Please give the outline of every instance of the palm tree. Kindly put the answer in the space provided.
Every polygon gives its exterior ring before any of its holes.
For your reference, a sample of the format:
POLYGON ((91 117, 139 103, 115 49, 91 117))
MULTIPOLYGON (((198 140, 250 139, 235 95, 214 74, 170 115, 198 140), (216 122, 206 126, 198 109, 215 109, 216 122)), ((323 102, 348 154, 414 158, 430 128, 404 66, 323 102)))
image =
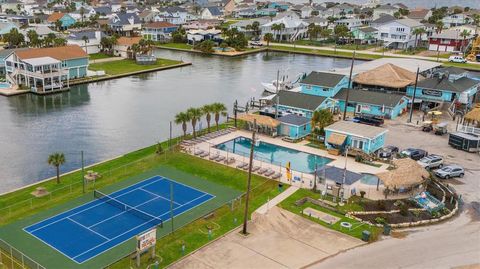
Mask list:
POLYGON ((416 35, 415 36, 415 48, 417 48, 418 44, 418 40, 417 42, 419 35, 421 40, 421 36, 425 33, 426 33, 426 30, 423 28, 416 28, 412 31, 412 34, 416 35))
POLYGON ((264 39, 263 37, 264 41, 268 42, 267 43, 267 46, 269 46, 271 41, 273 40, 273 34, 271 33, 267 33, 264 35, 264 39))
POLYGON ((82 40, 84 41, 85 47, 85 51, 88 55, 88 51, 87 44, 89 41, 89 40, 88 36, 84 35, 83 37, 82 35, 82 40))
POLYGON ((440 34, 442 32, 444 25, 444 23, 443 22, 439 20, 439 21, 436 22, 436 30, 437 34, 440 34))
POLYGON ((333 114, 327 109, 321 109, 323 110, 318 110, 313 113, 311 121, 312 121, 311 125, 313 131, 315 128, 319 128, 322 135, 324 134, 324 128, 334 122, 333 118, 333 114))
POLYGON ((195 128, 196 124, 201 118, 203 114, 203 113, 202 109, 198 108, 190 108, 187 110, 187 114, 189 114, 191 123, 193 130, 193 137, 196 138, 196 132, 195 128))
MULTIPOLYGON (((204 105, 202 108, 203 114, 205 115, 206 119, 208 132, 210 132, 210 127, 211 115, 213 108, 212 110, 212 105, 204 105)), ((221 45, 224 44, 223 42, 221 45)))
POLYGON ((32 47, 36 47, 40 45, 39 42, 40 41, 38 36, 37 32, 33 30, 29 30, 27 33, 27 36, 29 40, 30 44, 32 47))
POLYGON ((190 117, 188 113, 184 112, 179 112, 181 113, 176 114, 174 120, 176 124, 182 124, 182 128, 184 135, 184 137, 186 137, 187 129, 187 122, 190 121, 190 117))
POLYGON ((462 50, 464 57, 465 55, 465 51, 467 47, 465 43, 467 37, 469 37, 471 32, 465 29, 460 33, 460 37, 463 37, 462 46, 461 50, 462 50))
POLYGON ((217 132, 219 129, 219 122, 220 116, 227 116, 227 110, 226 106, 222 103, 213 103, 212 106, 212 113, 214 113, 217 132))
POLYGON ((272 25, 271 28, 275 34, 275 40, 279 41, 277 40, 279 40, 279 36, 277 32, 278 31, 282 30, 281 29, 281 26, 280 25, 275 23, 275 24, 272 25))
POLYGON ((53 166, 56 168, 56 172, 57 184, 61 183, 60 182, 60 171, 59 169, 60 165, 64 164, 66 160, 65 161, 65 157, 63 153, 56 152, 56 153, 51 154, 48 158, 48 164, 53 166))

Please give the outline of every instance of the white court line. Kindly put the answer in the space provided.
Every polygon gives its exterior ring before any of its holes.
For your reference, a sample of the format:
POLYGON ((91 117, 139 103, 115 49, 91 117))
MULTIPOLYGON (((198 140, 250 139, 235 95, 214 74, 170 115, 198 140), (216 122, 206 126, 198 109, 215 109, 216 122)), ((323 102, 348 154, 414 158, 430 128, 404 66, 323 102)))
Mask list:
MULTIPOLYGON (((142 223, 142 224, 132 228, 129 230, 112 238, 108 241, 100 244, 78 255, 72 258, 74 259, 99 247, 130 232, 131 231, 141 227, 151 222, 152 221, 147 221, 149 222, 142 223)), ((191 203, 207 195, 211 195, 213 197, 209 199, 216 197, 210 194, 206 193, 205 194, 194 199, 177 208, 175 209, 177 209, 183 206, 191 203)), ((170 214, 170 212, 167 212, 157 217, 161 219, 161 217, 165 215, 170 214)), ((190 210, 208 201, 207 200, 192 208, 190 208, 190 210)), ((108 249, 104 251, 90 258, 90 259, 108 250, 110 249, 108 249)), ((183 212, 173 217, 175 217, 185 212, 187 211, 183 212)), ((118 245, 118 244, 112 247, 112 248, 118 245)))
POLYGON ((89 227, 85 226, 82 224, 74 220, 69 218, 70 217, 65 218, 80 226, 92 232, 93 233, 98 235, 99 236, 100 236, 108 241, 109 239, 109 238, 95 231, 90 229, 89 227))
MULTIPOLYGON (((139 187, 139 189, 148 193, 154 195, 159 198, 169 201, 171 200, 169 199, 168 199, 162 196, 147 190, 146 190, 141 187, 140 189, 139 187)), ((183 205, 177 202, 173 201, 173 203, 178 205, 180 206, 183 205)))
MULTIPOLYGON (((93 205, 75 213, 62 218, 35 229, 27 233, 32 233, 49 226, 61 221, 69 217, 70 217, 74 216, 91 209, 107 203, 100 200, 94 200, 90 202, 89 203, 97 203, 93 205)), ((88 203, 87 203, 71 209, 69 210, 53 216, 47 219, 51 219, 63 214, 81 207, 87 205, 88 203)), ((121 197, 132 192, 137 190, 142 187, 136 187, 136 188, 121 194, 117 196, 111 196, 115 198, 121 197)), ((146 186, 150 185, 164 179, 165 178, 161 177, 160 178, 149 183, 144 185, 146 186)), ((25 231, 26 231, 25 229, 27 229, 32 226, 36 225, 37 223, 24 228, 25 231)), ((145 180, 143 181, 146 181, 159 176, 155 176, 145 180)), ((126 188, 115 191, 117 192, 126 189, 126 188)), ((142 182, 137 183, 138 184, 142 182)))

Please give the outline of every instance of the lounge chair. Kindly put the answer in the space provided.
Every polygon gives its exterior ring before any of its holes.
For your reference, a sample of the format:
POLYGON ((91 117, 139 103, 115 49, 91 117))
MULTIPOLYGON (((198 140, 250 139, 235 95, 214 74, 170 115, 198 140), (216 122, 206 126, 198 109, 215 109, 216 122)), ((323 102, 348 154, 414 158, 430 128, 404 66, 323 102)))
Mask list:
POLYGON ((279 172, 275 173, 274 176, 273 174, 271 178, 273 179, 277 179, 281 177, 283 175, 279 172))
POLYGON ((252 172, 255 172, 261 168, 258 166, 253 166, 252 168, 252 172))
POLYGON ((243 169, 243 167, 248 166, 248 164, 244 162, 241 163, 236 166, 236 168, 240 168, 243 169))
POLYGON ((226 159, 225 162, 227 164, 231 164, 235 163, 236 159, 234 157, 230 157, 226 159))
POLYGON ((248 164, 245 166, 241 168, 244 170, 248 170, 249 169, 249 165, 248 164))
POLYGON ((270 177, 271 176, 275 173, 272 169, 269 168, 264 174, 264 176, 270 177))
POLYGON ((257 173, 260 174, 260 175, 265 173, 265 171, 266 173, 268 169, 266 168, 260 168, 257 173))
POLYGON ((194 155, 198 156, 206 152, 202 150, 198 150, 194 152, 194 155))
POLYGON ((218 162, 224 161, 225 159, 225 157, 224 156, 220 156, 215 160, 218 162))
POLYGON ((214 155, 210 155, 209 159, 212 160, 214 160, 218 158, 219 156, 219 154, 212 154, 214 155))
POLYGON ((207 157, 208 155, 209 157, 209 153, 207 152, 205 152, 199 155, 199 156, 203 158, 207 157))

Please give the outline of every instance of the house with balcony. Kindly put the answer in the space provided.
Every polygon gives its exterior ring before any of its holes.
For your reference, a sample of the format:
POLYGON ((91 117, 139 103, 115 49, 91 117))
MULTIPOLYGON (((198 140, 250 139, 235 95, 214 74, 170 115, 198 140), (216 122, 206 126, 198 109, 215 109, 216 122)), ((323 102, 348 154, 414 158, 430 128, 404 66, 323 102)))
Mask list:
POLYGON ((54 12, 56 13, 52 13, 47 19, 47 22, 54 27, 55 27, 56 22, 59 21, 61 22, 61 27, 62 29, 66 29, 73 25, 76 21, 73 17, 68 14, 63 13, 59 12, 54 12))
POLYGON ((174 24, 181 25, 186 23, 189 18, 189 15, 187 11, 183 8, 175 6, 171 7, 168 7, 159 9, 159 11, 153 19, 155 21, 165 21, 174 24))
POLYGON ((175 31, 179 28, 179 26, 168 22, 151 22, 153 23, 148 23, 143 26, 142 33, 143 38, 147 40, 150 40, 158 42, 166 42, 170 40, 171 38, 171 33, 175 31))
POLYGON ((474 37, 472 34, 466 37, 460 36, 461 32, 456 30, 447 29, 439 33, 434 33, 428 40, 429 44, 428 48, 432 51, 447 52, 456 52, 461 51, 466 48, 474 37))
POLYGON ((86 77, 88 65, 88 54, 81 48, 77 45, 68 45, 63 47, 41 48, 33 48, 21 50, 13 50, 5 59, 6 78, 12 85, 18 85, 30 88, 32 92, 41 94, 69 89, 70 80, 80 78, 86 77))
POLYGON ((332 97, 336 95, 342 88, 348 88, 348 77, 344 75, 334 73, 324 72, 319 72, 313 71, 299 82, 301 90, 300 91, 305 94, 326 97, 332 97))
POLYGON ((67 44, 72 45, 77 45, 81 47, 87 54, 92 54, 99 53, 101 48, 101 40, 104 35, 102 31, 91 29, 92 30, 87 30, 71 31, 67 38, 67 44))
POLYGON ((273 34, 275 40, 290 41, 299 40, 307 37, 308 35, 307 30, 308 32, 308 23, 300 19, 295 18, 290 16, 286 16, 280 19, 274 20, 261 26, 262 35, 269 33, 273 34), (275 25, 279 25, 284 24, 284 28, 279 31, 271 28, 275 25))
POLYGON ((139 32, 141 29, 141 21, 139 17, 134 13, 115 13, 117 14, 113 14, 112 18, 109 20, 108 24, 112 30, 122 36, 134 36, 134 33, 139 32))
POLYGON ((363 44, 372 44, 376 42, 377 41, 378 31, 377 29, 369 26, 364 27, 356 28, 351 31, 354 37, 356 43, 363 44))
POLYGON ((375 20, 379 18, 384 15, 387 15, 394 16, 395 12, 397 12, 399 9, 391 5, 387 4, 385 5, 381 5, 373 9, 373 20, 375 20))
POLYGON ((334 25, 336 26, 339 25, 343 25, 347 27, 349 31, 353 31, 351 30, 361 27, 363 24, 361 20, 356 18, 348 18, 346 19, 342 19, 335 21, 334 25))
POLYGON ((452 14, 445 16, 442 20, 443 23, 445 28, 449 28, 451 27, 458 26, 466 24, 468 15, 467 15, 463 13, 459 13, 457 14, 452 14))
MULTIPOLYGON (((418 21, 406 18, 407 19, 400 19, 388 22, 377 27, 378 31, 378 39, 383 41, 385 47, 399 49, 406 49, 415 46, 415 36, 413 33, 414 30, 418 28, 424 28, 424 25, 418 21)), ((419 40, 423 37, 418 37, 419 40)))

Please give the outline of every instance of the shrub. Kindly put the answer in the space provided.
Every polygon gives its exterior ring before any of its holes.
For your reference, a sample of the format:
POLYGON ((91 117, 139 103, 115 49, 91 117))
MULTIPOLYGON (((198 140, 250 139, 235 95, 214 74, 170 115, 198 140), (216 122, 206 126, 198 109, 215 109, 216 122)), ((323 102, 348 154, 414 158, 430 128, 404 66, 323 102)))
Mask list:
POLYGON ((158 142, 156 146, 156 148, 155 153, 159 155, 163 153, 164 151, 160 142, 158 142))
POLYGON ((377 200, 377 208, 381 211, 385 211, 386 209, 386 205, 384 201, 382 200, 377 200))
POLYGON ((376 223, 381 224, 386 224, 386 220, 384 218, 380 217, 376 217, 375 220, 376 223))
POLYGON ((419 210, 416 210, 412 211, 412 213, 415 217, 419 217, 420 215, 420 211, 419 210))
POLYGON ((360 190, 360 194, 361 198, 365 198, 364 197, 366 193, 366 192, 362 190, 361 192, 360 190))
POLYGON ((408 206, 404 204, 403 203, 400 207, 400 214, 403 216, 408 216, 409 213, 408 206))

